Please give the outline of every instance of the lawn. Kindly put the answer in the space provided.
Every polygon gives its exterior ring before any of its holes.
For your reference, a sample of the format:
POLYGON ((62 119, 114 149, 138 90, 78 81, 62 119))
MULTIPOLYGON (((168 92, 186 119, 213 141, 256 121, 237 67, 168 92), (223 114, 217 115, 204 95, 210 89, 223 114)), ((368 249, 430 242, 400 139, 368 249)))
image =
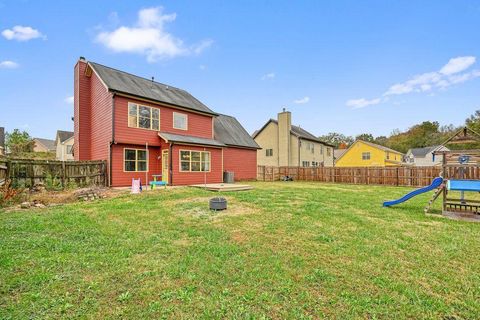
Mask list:
POLYGON ((474 319, 480 317, 480 223, 471 223, 424 215, 423 208, 431 195, 423 195, 395 208, 381 208, 381 202, 404 194, 409 188, 311 183, 279 183, 254 183, 256 190, 224 194, 229 200, 229 210, 217 213, 208 212, 207 200, 216 194, 194 188, 162 189, 149 194, 131 195, 89 203, 78 203, 48 209, 0 213, 0 319, 53 318, 205 318, 298 318, 374 319, 379 318, 440 319, 474 319))

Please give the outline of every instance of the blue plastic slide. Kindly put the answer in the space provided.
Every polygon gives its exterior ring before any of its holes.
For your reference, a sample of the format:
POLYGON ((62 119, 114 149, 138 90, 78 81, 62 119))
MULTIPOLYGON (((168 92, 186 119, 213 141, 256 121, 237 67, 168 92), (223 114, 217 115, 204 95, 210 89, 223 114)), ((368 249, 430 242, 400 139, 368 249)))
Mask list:
POLYGON ((388 207, 405 202, 413 197, 418 195, 435 189, 439 187, 440 187, 443 182, 443 178, 441 177, 437 177, 432 181, 431 185, 421 188, 415 190, 407 194, 401 198, 396 200, 389 201, 385 201, 383 204, 384 207, 388 207))

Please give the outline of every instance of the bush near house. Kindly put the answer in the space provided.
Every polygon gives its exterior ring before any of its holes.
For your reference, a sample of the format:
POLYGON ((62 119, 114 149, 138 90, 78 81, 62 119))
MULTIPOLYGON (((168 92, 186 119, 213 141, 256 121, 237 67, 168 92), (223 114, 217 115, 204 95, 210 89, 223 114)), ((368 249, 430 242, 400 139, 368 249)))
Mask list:
POLYGON ((381 208, 382 200, 403 195, 409 188, 294 182, 254 183, 255 191, 221 194, 229 200, 229 210, 216 213, 208 211, 208 199, 217 195, 199 189, 181 188, 86 203, 80 203, 47 209, 0 213, 0 318, 15 319, 38 318, 258 318, 415 319, 476 319, 480 313, 480 277, 477 267, 480 263, 480 225, 424 215, 422 210, 430 195, 420 196, 394 209, 381 208))

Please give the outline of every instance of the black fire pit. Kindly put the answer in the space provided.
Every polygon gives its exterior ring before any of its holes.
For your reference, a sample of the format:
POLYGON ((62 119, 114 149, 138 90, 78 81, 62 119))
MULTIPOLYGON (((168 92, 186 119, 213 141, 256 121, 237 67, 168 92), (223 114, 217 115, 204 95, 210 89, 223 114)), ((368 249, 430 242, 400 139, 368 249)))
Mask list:
POLYGON ((227 201, 225 198, 219 197, 214 197, 216 198, 211 198, 209 201, 209 206, 210 210, 218 211, 221 210, 226 210, 227 208, 227 201))

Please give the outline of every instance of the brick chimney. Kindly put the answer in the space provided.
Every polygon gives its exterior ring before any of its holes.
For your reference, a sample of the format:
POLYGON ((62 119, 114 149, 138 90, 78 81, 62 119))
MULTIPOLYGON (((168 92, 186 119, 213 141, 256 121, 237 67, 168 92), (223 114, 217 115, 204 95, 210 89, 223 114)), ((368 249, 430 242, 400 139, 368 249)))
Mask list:
POLYGON ((290 161, 290 157, 291 141, 290 137, 291 125, 291 112, 287 111, 283 107, 283 111, 278 114, 278 140, 279 146, 278 148, 279 166, 290 166, 291 162, 290 161))

